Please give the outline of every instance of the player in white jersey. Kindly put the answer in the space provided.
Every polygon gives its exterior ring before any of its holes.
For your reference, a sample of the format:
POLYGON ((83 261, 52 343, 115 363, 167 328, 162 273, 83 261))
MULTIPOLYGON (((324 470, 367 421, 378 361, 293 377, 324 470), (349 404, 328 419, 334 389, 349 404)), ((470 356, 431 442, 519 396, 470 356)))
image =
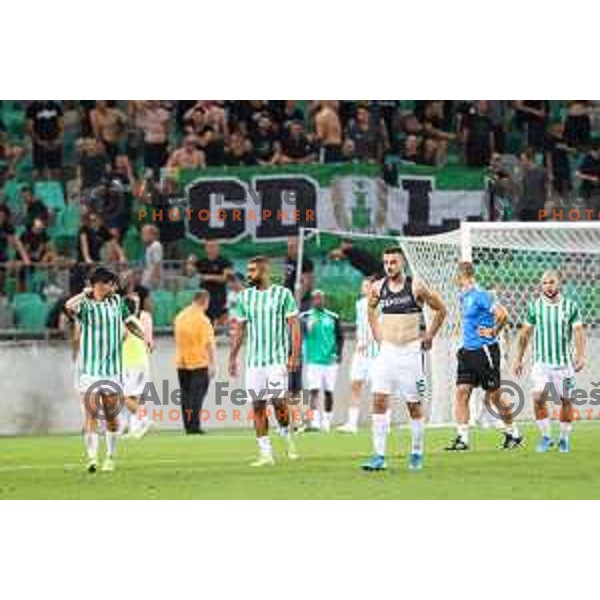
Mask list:
MULTIPOLYGON (((79 366, 79 388, 85 415, 85 441, 88 458, 88 472, 93 473, 97 470, 98 435, 97 430, 98 418, 104 419, 106 424, 106 455, 102 470, 111 472, 114 468, 114 460, 118 431, 118 414, 122 406, 123 393, 122 388, 122 344, 125 328, 125 322, 129 315, 126 307, 116 292, 116 276, 108 270, 99 266, 90 277, 91 287, 71 298, 65 303, 65 310, 79 322, 81 332, 80 339, 79 366)), ((135 330, 135 325, 126 325, 135 330)))
POLYGON ((423 282, 415 280, 404 274, 404 256, 401 248, 391 248, 384 251, 383 260, 386 277, 374 283, 369 296, 369 319, 374 339, 381 345, 372 371, 373 395, 372 435, 374 454, 362 467, 365 471, 380 471, 386 468, 386 445, 389 428, 388 410, 390 396, 400 396, 405 400, 411 421, 412 441, 409 463, 410 470, 422 469, 423 463, 424 441, 424 413, 423 399, 425 382, 423 370, 423 352, 431 348, 433 339, 444 321, 447 310, 438 293, 428 288, 423 282), (425 332, 421 333, 423 321, 423 309, 426 304, 432 311, 434 317, 425 332))
POLYGON ((379 350, 378 344, 373 337, 368 318, 368 295, 374 278, 365 278, 361 285, 361 296, 357 301, 355 305, 356 331, 356 339, 355 350, 352 360, 350 373, 351 391, 351 397, 347 420, 344 424, 339 427, 338 431, 342 433, 357 433, 360 413, 360 407, 362 391, 370 385, 372 365, 379 350))
POLYGON ((560 295, 560 276, 554 271, 548 271, 543 274, 541 285, 541 296, 529 304, 526 323, 521 328, 515 362, 515 373, 520 377, 524 370, 523 359, 530 340, 535 329, 532 375, 533 395, 537 423, 542 437, 537 446, 537 452, 548 452, 554 445, 550 429, 550 421, 547 403, 550 398, 556 399, 560 398, 560 434, 558 446, 560 452, 570 452, 570 435, 573 409, 571 395, 575 385, 574 373, 583 370, 585 363, 585 332, 579 308, 575 302, 560 295))
POLYGON ((270 280, 270 265, 267 257, 257 257, 248 262, 247 276, 251 287, 240 292, 237 299, 229 361, 229 373, 232 378, 239 375, 238 357, 246 332, 248 333, 245 351, 245 384, 248 400, 252 401, 256 436, 259 449, 259 458, 252 465, 257 467, 274 464, 271 443, 268 433, 268 403, 272 403, 280 429, 280 435, 286 442, 289 459, 296 459, 297 455, 290 432, 289 417, 286 394, 287 390, 288 372, 298 370, 301 345, 301 337, 297 306, 291 291, 283 286, 272 284, 270 280), (291 332, 291 353, 288 346, 291 332))

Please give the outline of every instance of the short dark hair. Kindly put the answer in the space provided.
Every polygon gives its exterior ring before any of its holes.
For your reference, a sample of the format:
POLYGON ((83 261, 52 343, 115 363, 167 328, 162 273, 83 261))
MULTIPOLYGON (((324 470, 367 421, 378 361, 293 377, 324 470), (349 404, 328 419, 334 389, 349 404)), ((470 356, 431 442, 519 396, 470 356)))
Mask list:
POLYGON ((263 255, 259 255, 254 257, 249 260, 249 263, 253 263, 259 265, 265 266, 271 263, 268 257, 263 255))
POLYGON ((90 278, 90 282, 92 285, 96 283, 113 283, 117 281, 116 275, 111 271, 105 267, 97 267, 91 274, 90 278))
POLYGON ((404 256, 404 252, 402 248, 398 246, 392 246, 394 247, 389 247, 385 249, 384 250, 384 255, 396 254, 400 254, 403 258, 404 256))

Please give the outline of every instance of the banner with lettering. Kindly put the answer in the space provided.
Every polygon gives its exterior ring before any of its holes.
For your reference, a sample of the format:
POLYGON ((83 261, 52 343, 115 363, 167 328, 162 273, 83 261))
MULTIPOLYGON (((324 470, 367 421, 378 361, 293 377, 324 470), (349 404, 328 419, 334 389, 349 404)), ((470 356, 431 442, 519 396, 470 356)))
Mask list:
POLYGON ((327 230, 384 233, 392 231, 401 232, 406 224, 441 225, 449 219, 461 220, 482 216, 485 212, 483 185, 480 173, 456 172, 453 180, 446 171, 414 168, 400 171, 396 186, 384 182, 379 165, 316 165, 277 167, 244 167, 179 173, 179 177, 185 191, 187 234, 200 239, 213 238, 234 241, 250 236, 257 242, 280 239, 297 232, 298 227, 307 227, 327 230))

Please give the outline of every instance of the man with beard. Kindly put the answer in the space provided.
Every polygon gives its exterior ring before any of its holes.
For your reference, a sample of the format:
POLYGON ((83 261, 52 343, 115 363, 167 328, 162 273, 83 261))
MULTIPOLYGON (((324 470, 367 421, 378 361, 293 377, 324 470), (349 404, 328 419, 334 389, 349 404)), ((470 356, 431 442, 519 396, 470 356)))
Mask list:
POLYGON ((422 283, 404 274, 405 259, 401 248, 393 247, 384 251, 383 262, 386 277, 373 283, 369 296, 369 322, 374 338, 380 349, 372 368, 373 398, 372 433, 374 455, 361 467, 367 471, 380 471, 386 469, 386 443, 390 425, 387 413, 390 396, 400 395, 405 400, 411 421, 412 441, 409 463, 410 470, 422 469, 423 463, 424 441, 424 406, 425 378, 423 370, 423 352, 429 349, 446 316, 447 310, 439 294, 422 283), (421 326, 423 319, 423 309, 426 304, 433 312, 433 319, 422 335, 421 326))
POLYGON ((291 291, 282 286, 271 283, 270 264, 267 258, 259 256, 248 262, 247 276, 251 287, 241 291, 237 299, 229 361, 229 375, 236 378, 239 373, 238 356, 247 330, 245 382, 247 397, 252 399, 255 430, 260 456, 251 466, 260 467, 275 464, 268 432, 268 419, 267 404, 270 400, 275 410, 281 437, 286 441, 288 458, 296 459, 297 455, 290 432, 288 407, 285 398, 288 380, 288 371, 298 370, 301 342, 301 337, 297 306, 291 291), (289 351, 290 331, 292 349, 289 351))
POLYGON ((533 384, 533 397, 538 427, 542 436, 537 446, 537 452, 545 453, 555 446, 550 431, 550 420, 547 405, 550 393, 561 401, 559 452, 566 453, 570 451, 570 436, 573 408, 571 394, 575 387, 574 373, 582 370, 585 364, 585 332, 579 308, 575 302, 562 296, 560 292, 560 277, 555 271, 548 271, 543 274, 541 282, 541 296, 529 304, 526 323, 521 328, 515 365, 515 373, 520 377, 523 372, 523 358, 530 340, 535 329, 532 378, 533 384), (573 357, 573 338, 575 351, 573 357))

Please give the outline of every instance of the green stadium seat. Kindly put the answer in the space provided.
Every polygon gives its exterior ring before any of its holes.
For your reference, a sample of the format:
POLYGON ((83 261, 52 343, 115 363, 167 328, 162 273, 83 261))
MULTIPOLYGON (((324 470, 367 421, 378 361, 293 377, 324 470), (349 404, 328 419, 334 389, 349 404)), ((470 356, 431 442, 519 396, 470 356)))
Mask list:
POLYGON ((40 300, 40 304, 26 304, 14 309, 14 318, 17 328, 24 331, 35 333, 43 332, 46 328, 46 324, 50 308, 48 304, 40 300))
POLYGON ((192 302, 194 297, 198 290, 182 290, 177 292, 175 300, 176 308, 177 313, 187 306, 192 302))
POLYGON ((32 293, 19 293, 14 295, 12 306, 14 314, 14 322, 18 329, 30 332, 40 332, 44 331, 49 310, 49 306, 38 294, 32 293))
POLYGON ((42 298, 36 293, 25 292, 21 293, 17 293, 14 295, 12 303, 15 310, 23 306, 36 305, 43 303, 42 298))
POLYGON ((45 182, 37 182, 34 187, 34 194, 41 199, 48 208, 53 211, 59 211, 65 208, 65 200, 62 186, 59 182, 51 181, 47 181, 45 182))
POLYGON ((153 309, 154 324, 158 327, 167 327, 172 325, 176 313, 175 294, 172 292, 162 290, 151 292, 151 296, 153 309))

